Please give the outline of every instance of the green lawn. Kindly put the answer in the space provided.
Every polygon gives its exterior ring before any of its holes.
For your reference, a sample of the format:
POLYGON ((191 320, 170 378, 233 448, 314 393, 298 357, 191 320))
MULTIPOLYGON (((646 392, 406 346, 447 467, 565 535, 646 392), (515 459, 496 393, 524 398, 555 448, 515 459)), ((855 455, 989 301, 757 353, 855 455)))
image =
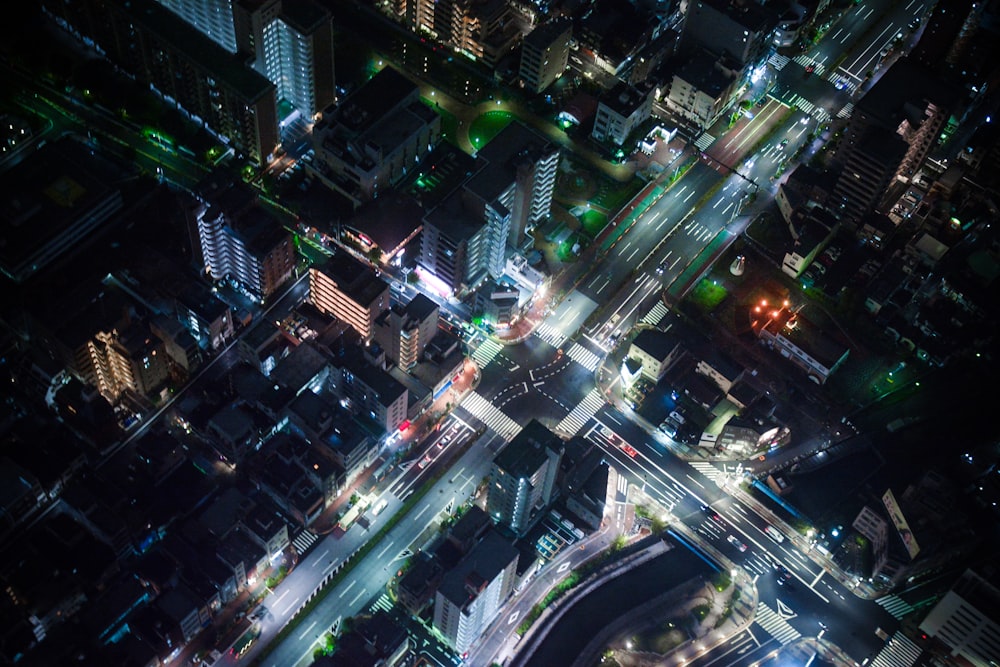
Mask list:
POLYGON ((693 305, 703 312, 708 313, 715 309, 723 300, 727 294, 726 288, 710 278, 703 278, 695 287, 691 292, 688 297, 693 305))
POLYGON ((607 214, 601 212, 593 209, 591 209, 584 212, 580 217, 581 224, 584 232, 593 238, 597 236, 607 223, 608 219, 607 214))
POLYGON ((618 183, 604 176, 595 195, 591 200, 592 204, 614 212, 619 210, 637 193, 641 190, 644 184, 640 179, 634 178, 625 183, 618 183))
POLYGON ((502 111, 490 111, 477 117, 471 124, 469 131, 469 136, 473 145, 477 150, 483 148, 513 120, 513 116, 510 112, 502 111))

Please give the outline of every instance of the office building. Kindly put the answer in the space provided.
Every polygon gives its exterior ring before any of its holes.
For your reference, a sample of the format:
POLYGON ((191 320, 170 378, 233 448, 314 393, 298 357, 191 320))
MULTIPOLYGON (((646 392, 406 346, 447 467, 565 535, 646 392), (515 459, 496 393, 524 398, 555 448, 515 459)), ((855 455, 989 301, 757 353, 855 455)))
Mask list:
POLYGON ((961 664, 985 667, 1000 663, 1000 592, 994 584, 972 570, 966 570, 956 583, 932 609, 918 628, 932 638, 933 644, 942 648, 944 653, 961 664))
POLYGON ((594 125, 591 135, 598 142, 609 142, 619 146, 623 145, 631 133, 639 128, 651 116, 653 99, 652 90, 641 90, 620 81, 606 94, 599 101, 594 125))
POLYGON ((665 99, 668 106, 701 130, 708 128, 726 113, 732 106, 740 90, 740 73, 728 67, 715 55, 705 50, 700 50, 688 61, 674 70, 668 94, 665 99))
POLYGON ((770 8, 750 0, 692 0, 688 7, 684 26, 683 43, 688 46, 702 47, 717 55, 735 61, 736 69, 741 72, 740 81, 746 80, 752 69, 765 61, 770 51, 773 33, 778 24, 778 15, 770 8))
POLYGON ((552 500, 559 465, 564 449, 562 441, 537 420, 532 420, 524 428, 494 459, 491 469, 486 510, 497 523, 518 535, 524 535, 530 527, 533 520, 552 500))
POLYGON ((878 205, 896 174, 902 160, 908 149, 906 142, 893 132, 883 127, 869 126, 861 136, 856 138, 847 154, 846 162, 834 188, 833 202, 841 220, 848 225, 857 226, 862 218, 878 205))
POLYGON ((375 321, 389 309, 389 285, 374 273, 373 269, 345 253, 338 253, 323 263, 310 268, 309 286, 310 290, 309 301, 322 312, 330 314, 347 323, 366 341, 371 340, 374 334, 375 321))
POLYGON ((329 112, 324 113, 313 129, 314 168, 321 181, 349 197, 357 204, 374 198, 401 179, 421 161, 441 140, 441 117, 421 102, 418 87, 393 68, 386 67, 329 112))
POLYGON ((387 357, 402 369, 409 369, 416 365, 421 359, 425 348, 438 331, 439 309, 438 305, 423 294, 418 294, 406 305, 394 305, 382 314, 375 323, 374 332, 375 339, 385 352, 387 357))
POLYGON ((203 124, 214 133, 233 143, 253 161, 260 164, 267 161, 279 142, 276 87, 262 75, 247 66, 243 58, 221 47, 175 14, 152 0, 131 0, 127 2, 106 2, 102 0, 87 0, 71 3, 46 0, 45 8, 61 24, 95 44, 107 58, 169 102, 175 104, 195 121, 203 124))
POLYGON ((433 625, 457 653, 464 653, 479 637, 496 615, 513 590, 519 553, 515 547, 494 530, 490 530, 454 568, 445 574, 435 596, 433 625))
POLYGON ((557 80, 568 67, 569 47, 572 36, 572 21, 561 19, 540 25, 525 37, 522 43, 522 50, 519 74, 525 88, 532 93, 541 93, 557 80))
POLYGON ((906 183, 918 172, 928 154, 943 138, 946 125, 953 114, 957 113, 961 97, 960 89, 913 60, 904 58, 895 62, 856 104, 836 157, 845 166, 835 191, 835 200, 839 197, 845 219, 854 225, 872 204, 869 199, 877 200, 884 187, 877 193, 857 192, 853 183, 872 179, 861 168, 870 165, 877 167, 878 183, 883 183, 883 173, 888 171, 890 178, 906 183), (894 135, 895 143, 889 139, 888 135, 894 135))
POLYGON ((361 415, 372 421, 387 433, 395 432, 407 420, 408 400, 408 390, 385 371, 367 361, 358 347, 344 349, 344 355, 336 356, 331 363, 330 374, 330 383, 334 393, 339 397, 346 400, 347 406, 354 414, 361 415))
POLYGON ((189 223, 195 225, 199 241, 198 247, 205 272, 213 280, 233 279, 258 300, 264 300, 276 291, 293 273, 296 263, 296 253, 291 235, 277 219, 260 207, 254 193, 241 184, 222 184, 213 180, 196 193, 197 200, 188 211, 189 223))

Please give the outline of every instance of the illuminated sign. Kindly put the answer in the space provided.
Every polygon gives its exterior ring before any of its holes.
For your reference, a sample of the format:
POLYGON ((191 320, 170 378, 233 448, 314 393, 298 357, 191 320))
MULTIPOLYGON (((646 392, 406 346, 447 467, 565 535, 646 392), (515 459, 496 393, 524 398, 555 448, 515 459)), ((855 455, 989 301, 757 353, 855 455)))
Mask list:
POLYGON ((895 499, 891 489, 885 492, 882 499, 891 520, 895 527, 907 550, 911 560, 915 558, 919 551, 919 547, 895 499))

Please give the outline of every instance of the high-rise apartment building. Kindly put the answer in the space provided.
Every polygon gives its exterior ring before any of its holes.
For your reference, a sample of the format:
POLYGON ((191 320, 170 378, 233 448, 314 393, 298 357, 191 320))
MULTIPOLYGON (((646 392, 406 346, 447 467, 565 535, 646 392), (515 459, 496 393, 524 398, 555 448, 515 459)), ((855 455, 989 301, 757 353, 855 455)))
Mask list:
POLYGON ((744 79, 749 75, 750 70, 765 60, 771 47, 773 33, 778 24, 778 14, 770 8, 751 0, 692 0, 688 6, 684 25, 683 42, 703 46, 714 54, 734 60, 744 79))
POLYGON ((383 349, 389 359, 402 369, 410 369, 418 363, 427 345, 438 331, 439 309, 438 305, 423 294, 417 294, 406 306, 394 305, 380 316, 375 323, 374 333, 375 339, 383 349))
POLYGON ((228 52, 233 54, 238 50, 233 18, 233 0, 156 0, 161 4, 228 52))
POLYGON ((376 319, 389 309, 389 285, 375 274, 374 270, 345 253, 338 253, 323 263, 310 268, 309 286, 310 290, 309 301, 323 312, 331 314, 350 325, 366 341, 373 339, 376 319))
POLYGON ((870 125, 861 136, 856 138, 847 156, 846 162, 834 188, 833 203, 839 206, 840 219, 845 223, 855 225, 874 207, 879 203, 893 179, 902 160, 908 149, 906 142, 890 130, 870 125))
POLYGON ((390 8, 392 12, 401 16, 414 32, 429 34, 435 39, 455 50, 481 61, 488 67, 492 67, 513 48, 520 34, 513 6, 506 0, 395 0, 395 6, 390 8))
POLYGON ((196 229, 199 242, 198 247, 205 272, 214 280, 233 279, 261 300, 271 295, 291 276, 296 264, 296 252, 291 235, 277 220, 258 205, 256 195, 241 184, 231 184, 224 186, 208 185, 197 194, 198 199, 188 212, 189 221, 196 229))
POLYGON ((463 184, 423 217, 420 266, 437 277, 452 291, 457 292, 475 288, 487 275, 498 279, 504 274, 509 246, 520 244, 528 227, 546 219, 550 213, 560 154, 558 147, 516 121, 508 126, 479 152, 476 168, 463 184))
POLYGON ((513 590, 519 551, 492 528, 484 536, 454 568, 445 575, 435 597, 433 625, 458 653, 463 653, 470 647, 494 618, 513 590))
POLYGON ((543 92, 562 75, 568 65, 569 47, 572 36, 572 22, 568 20, 558 20, 538 26, 523 39, 520 67, 520 77, 526 89, 535 93, 543 92))
POLYGON ((555 482, 564 448, 562 441, 537 420, 532 420, 524 428, 494 459, 490 475, 487 502, 487 511, 494 520, 517 535, 523 535, 530 527, 537 513, 548 505, 556 488, 555 482))

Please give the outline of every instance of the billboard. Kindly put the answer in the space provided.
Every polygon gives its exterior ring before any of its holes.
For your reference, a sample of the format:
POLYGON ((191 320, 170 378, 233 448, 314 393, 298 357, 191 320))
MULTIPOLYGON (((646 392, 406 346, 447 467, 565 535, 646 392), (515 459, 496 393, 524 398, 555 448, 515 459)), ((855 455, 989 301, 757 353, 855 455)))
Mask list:
POLYGON ((907 550, 911 560, 915 558, 919 551, 919 547, 912 532, 895 499, 891 489, 888 489, 883 496, 882 499, 891 520, 895 527, 907 550))

